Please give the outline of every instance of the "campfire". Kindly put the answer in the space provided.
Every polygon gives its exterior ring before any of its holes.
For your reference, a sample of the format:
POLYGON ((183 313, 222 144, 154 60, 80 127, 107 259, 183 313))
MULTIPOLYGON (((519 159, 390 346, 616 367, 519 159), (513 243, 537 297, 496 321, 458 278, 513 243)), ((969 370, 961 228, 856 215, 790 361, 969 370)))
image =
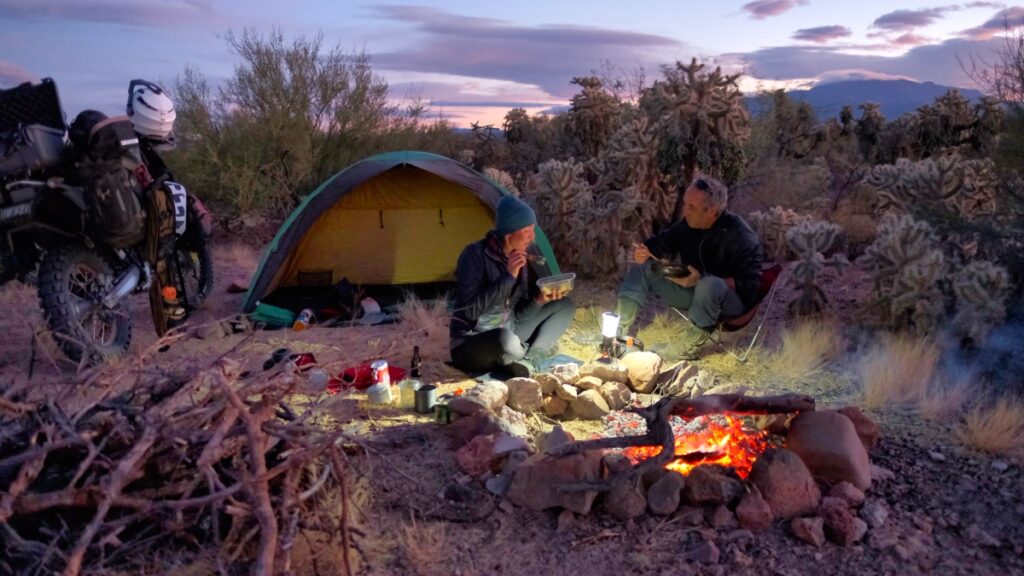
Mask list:
MULTIPOLYGON (((706 464, 717 464, 733 468, 741 478, 746 478, 755 460, 767 447, 767 433, 763 431, 750 431, 744 427, 742 419, 726 414, 715 416, 701 416, 684 423, 680 426, 675 426, 674 455, 663 467, 686 475, 695 467, 706 464)), ((624 449, 623 453, 634 465, 661 454, 662 446, 637 446, 624 449)))

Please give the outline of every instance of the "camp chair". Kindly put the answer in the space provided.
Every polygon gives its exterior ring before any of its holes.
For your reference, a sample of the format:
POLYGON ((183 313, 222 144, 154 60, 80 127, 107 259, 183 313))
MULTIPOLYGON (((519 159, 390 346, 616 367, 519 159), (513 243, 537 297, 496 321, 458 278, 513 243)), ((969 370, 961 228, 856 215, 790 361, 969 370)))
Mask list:
MULTIPOLYGON (((746 361, 760 334, 774 299, 782 269, 780 264, 776 263, 762 270, 762 277, 758 292, 757 299, 751 308, 741 315, 736 317, 721 319, 716 327, 723 332, 736 332, 750 324, 760 307, 761 303, 767 301, 765 305, 765 311, 750 342, 742 355, 738 355, 725 347, 713 334, 710 339, 715 345, 741 362, 746 361)), ((676 313, 693 325, 693 321, 679 310, 673 307, 676 313)))

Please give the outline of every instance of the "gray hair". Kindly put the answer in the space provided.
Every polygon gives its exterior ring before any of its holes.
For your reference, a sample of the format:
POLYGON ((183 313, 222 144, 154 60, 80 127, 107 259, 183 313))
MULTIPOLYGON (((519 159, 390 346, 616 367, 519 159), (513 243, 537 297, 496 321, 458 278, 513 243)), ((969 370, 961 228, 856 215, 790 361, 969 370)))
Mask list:
POLYGON ((725 212, 728 202, 728 190, 724 183, 712 177, 706 176, 698 176, 691 182, 690 187, 693 187, 705 193, 707 206, 711 209, 716 209, 720 213, 725 212))

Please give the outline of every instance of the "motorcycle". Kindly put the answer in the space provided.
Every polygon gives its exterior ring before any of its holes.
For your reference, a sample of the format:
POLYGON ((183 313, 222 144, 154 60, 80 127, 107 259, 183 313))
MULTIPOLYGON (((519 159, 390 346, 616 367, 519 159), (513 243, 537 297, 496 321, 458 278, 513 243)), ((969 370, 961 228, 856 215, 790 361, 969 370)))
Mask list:
POLYGON ((155 331, 161 336, 199 307, 212 291, 213 269, 209 244, 211 217, 201 201, 172 179, 126 117, 102 118, 103 114, 82 112, 68 130, 53 81, 46 78, 38 84, 28 83, 0 92, 0 285, 13 280, 36 284, 41 309, 58 346, 69 359, 93 364, 124 353, 131 343, 132 323, 125 301, 133 294, 148 292, 155 331), (155 176, 149 169, 157 162, 162 166, 155 176))

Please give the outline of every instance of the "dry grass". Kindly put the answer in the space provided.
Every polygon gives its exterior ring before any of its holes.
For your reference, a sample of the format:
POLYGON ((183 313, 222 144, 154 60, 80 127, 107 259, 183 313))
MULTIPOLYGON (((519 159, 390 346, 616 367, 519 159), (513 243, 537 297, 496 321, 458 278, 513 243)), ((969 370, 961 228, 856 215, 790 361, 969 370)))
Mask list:
POLYGON ((637 336, 645 345, 649 347, 654 344, 669 342, 681 336, 686 325, 686 321, 673 312, 656 314, 649 324, 639 329, 637 336))
POLYGON ((971 377, 966 375, 936 382, 918 402, 918 408, 921 415, 925 418, 931 420, 944 420, 961 413, 971 400, 973 383, 971 377))
POLYGON ((961 441, 980 450, 998 455, 1020 457, 1024 456, 1024 398, 1016 396, 1003 396, 997 400, 978 404, 967 413, 963 425, 957 432, 961 441))
POLYGON ((843 340, 835 323, 831 320, 803 321, 782 333, 782 349, 772 358, 776 374, 793 379, 805 379, 821 373, 825 366, 839 354, 843 345, 843 340))
POLYGON ((398 543, 405 556, 410 568, 418 575, 450 574, 450 568, 445 564, 452 554, 445 523, 437 523, 423 527, 412 518, 409 523, 403 523, 398 531, 398 543))
POLYGON ((932 339, 900 335, 885 337, 862 356, 857 370, 862 389, 864 406, 870 409, 876 409, 891 405, 916 405, 926 397, 935 380, 940 349, 932 339))
MULTIPOLYGON (((399 313, 401 320, 400 328, 403 335, 407 338, 414 338, 411 344, 420 346, 420 350, 422 358, 447 358, 449 354, 449 339, 448 328, 450 320, 450 313, 448 309, 448 300, 443 298, 434 300, 425 301, 412 294, 407 294, 405 298, 398 306, 399 313)), ((409 349, 411 355, 411 345, 409 349)))

